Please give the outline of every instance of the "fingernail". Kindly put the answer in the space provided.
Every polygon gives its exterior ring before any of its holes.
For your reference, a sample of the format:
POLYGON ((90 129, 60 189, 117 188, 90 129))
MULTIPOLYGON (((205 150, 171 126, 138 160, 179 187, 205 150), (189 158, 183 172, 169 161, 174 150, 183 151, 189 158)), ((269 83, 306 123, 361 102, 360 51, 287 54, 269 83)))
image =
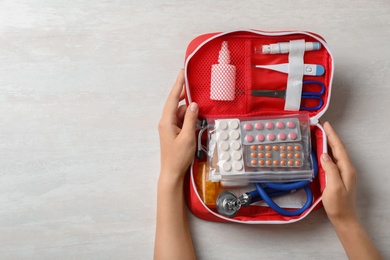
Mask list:
POLYGON ((194 112, 198 110, 198 104, 194 102, 190 104, 189 109, 194 112))
POLYGON ((329 161, 331 159, 329 155, 327 153, 323 153, 321 156, 322 160, 325 161, 329 161))

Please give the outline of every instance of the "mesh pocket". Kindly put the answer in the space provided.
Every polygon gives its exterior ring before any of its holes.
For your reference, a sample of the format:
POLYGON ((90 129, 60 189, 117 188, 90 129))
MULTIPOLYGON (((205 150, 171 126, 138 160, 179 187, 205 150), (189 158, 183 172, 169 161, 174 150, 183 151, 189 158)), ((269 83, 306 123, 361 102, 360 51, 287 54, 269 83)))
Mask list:
POLYGON ((217 38, 207 43, 198 50, 188 63, 187 73, 190 95, 193 101, 198 103, 200 108, 199 115, 201 116, 228 115, 230 116, 246 114, 246 86, 250 79, 250 48, 251 42, 243 39, 227 39, 217 38), (223 64, 219 63, 219 52, 224 41, 228 42, 228 47, 230 54, 230 64, 223 64), (212 70, 214 75, 212 78, 212 70))

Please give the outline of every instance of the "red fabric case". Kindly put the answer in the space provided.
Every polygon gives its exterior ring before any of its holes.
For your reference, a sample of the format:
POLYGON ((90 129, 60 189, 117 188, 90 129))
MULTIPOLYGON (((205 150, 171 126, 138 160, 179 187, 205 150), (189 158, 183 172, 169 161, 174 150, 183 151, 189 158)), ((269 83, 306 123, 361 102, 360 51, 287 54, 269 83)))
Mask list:
MULTIPOLYGON (((326 110, 328 106, 331 92, 331 84, 333 76, 333 60, 328 46, 322 37, 310 32, 289 31, 283 32, 268 32, 252 30, 241 30, 221 33, 214 33, 202 35, 194 39, 189 45, 186 52, 185 67, 186 99, 187 103, 194 102, 199 103, 199 118, 265 116, 277 115, 296 114, 298 111, 284 111, 284 99, 263 97, 252 97, 251 90, 258 86, 267 86, 267 89, 281 90, 286 88, 286 84, 280 84, 287 81, 287 74, 265 69, 252 68, 252 64, 273 64, 288 63, 288 54, 254 55, 254 47, 279 42, 287 42, 294 40, 303 39, 307 42, 320 42, 322 46, 320 50, 304 52, 304 64, 321 64, 326 69, 323 76, 304 76, 304 80, 312 80, 321 81, 327 88, 322 98, 325 104, 317 111, 309 112, 311 124, 312 142, 318 157, 326 150, 326 140, 321 126, 318 122, 319 118, 326 110), (228 41, 231 61, 236 67, 236 93, 235 100, 231 102, 210 100, 210 93, 211 65, 217 63, 219 51, 223 41, 228 41)), ((294 217, 288 217, 280 215, 268 207, 256 206, 242 207, 235 218, 228 218, 219 214, 213 209, 208 208, 201 199, 197 191, 194 180, 197 176, 197 159, 195 159, 186 178, 185 187, 187 205, 194 215, 206 220, 222 222, 235 222, 253 224, 269 224, 290 223, 302 219, 315 209, 321 207, 322 192, 326 185, 326 180, 324 172, 320 164, 318 175, 309 187, 313 190, 314 201, 312 206, 301 215, 294 217)), ((302 100, 301 105, 310 106, 313 100, 302 100)), ((319 91, 314 88, 309 91, 319 91)))

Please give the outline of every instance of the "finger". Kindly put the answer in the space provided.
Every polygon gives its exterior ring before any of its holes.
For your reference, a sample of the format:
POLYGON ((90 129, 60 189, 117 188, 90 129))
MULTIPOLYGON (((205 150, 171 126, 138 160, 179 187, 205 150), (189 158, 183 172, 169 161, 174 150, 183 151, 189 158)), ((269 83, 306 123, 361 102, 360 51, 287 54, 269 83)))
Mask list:
POLYGON ((198 117, 198 104, 193 102, 188 106, 184 119, 184 121, 182 129, 181 134, 190 138, 191 138, 194 136, 196 129, 196 125, 198 117))
POLYGON ((350 161, 348 154, 344 145, 340 138, 337 134, 332 127, 329 122, 325 122, 324 125, 324 129, 328 139, 328 143, 331 149, 334 158, 337 165, 339 166, 340 170, 347 170, 352 164, 350 161))
POLYGON ((169 120, 171 120, 176 116, 176 112, 178 105, 180 101, 180 96, 182 92, 183 88, 184 80, 184 72, 182 68, 176 80, 176 81, 173 86, 168 97, 163 110, 163 117, 165 117, 169 120))
POLYGON ((334 158, 337 166, 339 169, 341 178, 344 184, 348 188, 355 186, 356 179, 354 167, 352 163, 349 158, 347 151, 344 145, 341 140, 332 127, 328 121, 324 125, 324 129, 327 135, 329 144, 334 158))
POLYGON ((341 177, 337 166, 332 160, 329 154, 325 153, 321 155, 321 165, 325 172, 327 179, 327 187, 333 188, 342 185, 345 187, 341 177))
POLYGON ((177 124, 179 128, 183 128, 182 127, 184 120, 185 114, 187 110, 187 106, 185 105, 181 105, 177 110, 177 120, 178 120, 177 124))
POLYGON ((180 94, 179 99, 180 101, 184 100, 185 96, 185 90, 184 85, 180 94))

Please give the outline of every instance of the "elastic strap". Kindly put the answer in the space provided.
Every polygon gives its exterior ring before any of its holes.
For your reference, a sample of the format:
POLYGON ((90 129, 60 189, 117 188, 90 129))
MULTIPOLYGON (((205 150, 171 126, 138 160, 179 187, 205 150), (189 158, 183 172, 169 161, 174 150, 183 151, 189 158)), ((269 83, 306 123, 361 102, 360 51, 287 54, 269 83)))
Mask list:
POLYGON ((298 111, 300 108, 302 89, 302 83, 304 68, 304 60, 303 58, 305 50, 305 40, 294 40, 290 41, 289 60, 289 69, 287 85, 285 101, 285 105, 284 109, 292 111, 298 111))

